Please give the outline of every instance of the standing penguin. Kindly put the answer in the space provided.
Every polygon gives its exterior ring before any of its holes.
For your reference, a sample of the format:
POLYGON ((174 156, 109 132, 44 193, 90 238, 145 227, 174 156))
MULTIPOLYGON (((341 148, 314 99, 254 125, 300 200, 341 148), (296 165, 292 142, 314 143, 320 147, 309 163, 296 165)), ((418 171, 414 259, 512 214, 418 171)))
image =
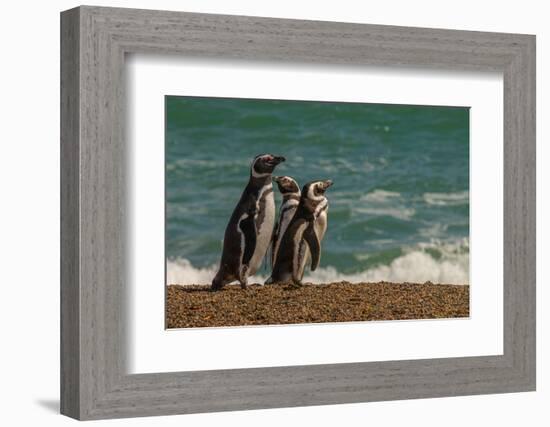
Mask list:
POLYGON ((306 263, 311 255, 311 270, 314 271, 318 267, 321 253, 321 242, 326 231, 328 202, 324 192, 333 184, 331 180, 309 182, 303 187, 299 204, 295 213, 282 238, 277 254, 271 277, 267 280, 266 284, 291 281, 296 285, 300 285, 302 280, 306 263))
POLYGON ((292 177, 286 176, 283 176, 274 178, 283 197, 280 209, 278 221, 276 223, 272 241, 271 266, 274 266, 278 250, 283 236, 291 220, 295 213, 299 203, 301 194, 300 189, 296 181, 292 177))
POLYGON ((279 163, 285 161, 284 157, 267 154, 255 156, 251 164, 249 181, 230 219, 225 231, 222 256, 219 269, 212 282, 211 290, 218 290, 228 283, 238 280, 244 289, 247 284, 248 276, 255 273, 266 253, 271 241, 275 216, 275 206, 272 185, 272 172, 279 163))

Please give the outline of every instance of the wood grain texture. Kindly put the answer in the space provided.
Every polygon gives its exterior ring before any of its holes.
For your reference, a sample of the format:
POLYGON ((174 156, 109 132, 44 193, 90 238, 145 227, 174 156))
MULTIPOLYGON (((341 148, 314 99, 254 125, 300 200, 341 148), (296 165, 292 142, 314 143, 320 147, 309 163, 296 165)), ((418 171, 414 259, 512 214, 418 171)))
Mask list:
POLYGON ((62 286, 61 395, 62 413, 78 419, 94 419, 297 406, 535 390, 535 38, 527 35, 459 31, 155 11, 89 7, 82 7, 62 13, 61 175, 62 201, 62 286), (127 197, 127 142, 124 136, 125 104, 124 56, 128 53, 174 54, 192 57, 273 61, 289 61, 293 64, 315 63, 353 67, 365 65, 384 65, 442 69, 501 71, 504 75, 504 216, 504 355, 495 356, 420 360, 128 375, 125 367, 126 351, 125 297, 131 274, 127 265, 128 225, 126 221, 127 197))
POLYGON ((80 336, 79 323, 80 325, 79 252, 79 109, 80 83, 78 76, 80 67, 79 58, 80 54, 79 43, 79 10, 66 11, 61 20, 61 109, 60 113, 61 121, 60 135, 61 139, 60 161, 62 166, 61 183, 61 225, 61 293, 60 297, 61 321, 60 353, 61 357, 60 381, 61 395, 61 412, 73 417, 78 417, 80 413, 80 347, 79 342, 80 336))

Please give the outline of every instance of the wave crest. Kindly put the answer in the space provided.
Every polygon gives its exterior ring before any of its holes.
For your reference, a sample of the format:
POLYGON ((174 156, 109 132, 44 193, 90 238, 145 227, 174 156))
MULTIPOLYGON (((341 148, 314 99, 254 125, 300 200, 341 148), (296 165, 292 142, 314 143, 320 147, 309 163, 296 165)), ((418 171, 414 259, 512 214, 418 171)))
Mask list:
POLYGON ((429 205, 436 206, 454 206, 466 204, 469 202, 469 191, 460 191, 462 192, 448 193, 424 193, 423 197, 425 202, 429 205))
MULTIPOLYGON (((444 284, 469 284, 469 243, 467 239, 452 243, 435 241, 420 244, 412 248, 404 249, 404 254, 396 258, 388 265, 378 265, 361 272, 348 274, 339 272, 335 267, 329 266, 320 268, 313 272, 306 272, 303 282, 322 284, 344 281, 355 283, 360 282, 375 282, 384 281, 401 283, 406 282, 423 283, 427 281, 444 284)), ((194 267, 188 259, 179 258, 167 260, 167 284, 178 284, 182 285, 199 284, 210 284, 217 271, 217 265, 201 268, 194 267)), ((268 275, 255 275, 249 278, 249 283, 264 283, 268 275)))

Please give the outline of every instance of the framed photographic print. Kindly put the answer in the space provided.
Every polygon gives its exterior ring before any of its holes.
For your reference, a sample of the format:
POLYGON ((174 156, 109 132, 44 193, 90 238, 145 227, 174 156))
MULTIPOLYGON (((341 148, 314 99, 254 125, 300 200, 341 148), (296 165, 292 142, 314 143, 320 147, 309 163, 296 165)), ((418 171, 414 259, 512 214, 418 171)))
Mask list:
POLYGON ((461 317, 469 316, 469 108, 251 99, 231 99, 166 96, 166 184, 167 328, 461 317), (247 197, 252 199, 255 223, 247 229, 247 197), (283 152, 284 156, 253 155, 250 150, 283 152), (223 292, 210 292, 234 281, 241 286, 227 286, 223 292), (241 290, 249 281, 267 285, 246 287, 247 293, 241 290), (265 161, 266 177, 258 176, 265 161), (231 218, 233 207, 239 214, 231 218), (254 258, 256 246, 260 254, 254 258))
POLYGON ((61 412, 78 420, 251 409, 535 390, 535 36, 94 7, 84 6, 61 13, 62 207, 61 412))

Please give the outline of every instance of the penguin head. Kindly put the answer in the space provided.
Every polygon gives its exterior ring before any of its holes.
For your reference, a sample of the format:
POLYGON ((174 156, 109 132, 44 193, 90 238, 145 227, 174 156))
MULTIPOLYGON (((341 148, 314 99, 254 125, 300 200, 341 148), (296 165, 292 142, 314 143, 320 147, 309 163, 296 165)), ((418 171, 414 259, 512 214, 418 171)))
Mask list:
POLYGON ((274 178, 275 181, 278 185, 279 191, 283 194, 295 194, 300 195, 300 189, 296 181, 292 177, 288 176, 279 176, 274 178))
POLYGON ((251 167, 251 175, 257 178, 266 177, 272 173, 276 166, 280 163, 285 161, 285 157, 269 154, 263 154, 255 157, 252 162, 251 167))
POLYGON ((333 180, 320 180, 318 181, 313 181, 306 184, 303 188, 302 192, 302 196, 312 201, 320 201, 324 199, 326 190, 333 184, 333 180))

